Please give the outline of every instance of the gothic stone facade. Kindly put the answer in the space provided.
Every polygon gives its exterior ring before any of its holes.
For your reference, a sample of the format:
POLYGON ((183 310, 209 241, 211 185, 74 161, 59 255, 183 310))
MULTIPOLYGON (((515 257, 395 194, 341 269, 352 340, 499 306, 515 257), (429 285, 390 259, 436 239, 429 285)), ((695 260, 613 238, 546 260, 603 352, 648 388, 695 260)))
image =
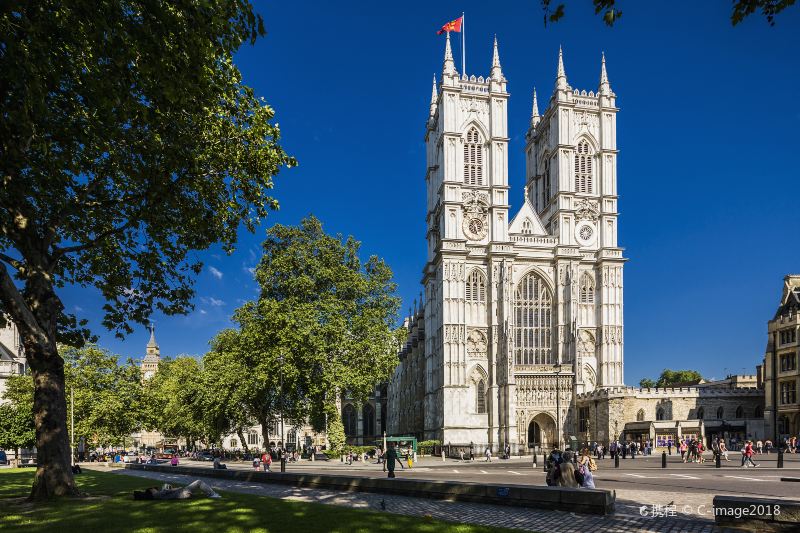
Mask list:
POLYGON ((525 187, 522 207, 512 220, 509 216, 508 131, 507 115, 509 96, 495 41, 492 69, 488 78, 460 75, 455 68, 448 36, 441 85, 434 84, 425 137, 427 148, 427 225, 428 259, 423 272, 424 304, 411 318, 410 337, 389 387, 389 431, 394 434, 412 433, 421 438, 499 447, 509 444, 514 451, 557 444, 575 432, 575 394, 623 384, 623 255, 617 243, 617 192, 616 97, 609 85, 603 60, 598 92, 577 91, 568 84, 560 50, 555 87, 545 113, 538 112, 535 92, 524 154, 526 162, 525 187))
POLYGON ((691 436, 702 439, 710 445, 714 437, 733 438, 740 442, 745 438, 763 439, 767 436, 764 431, 764 398, 763 389, 759 387, 729 385, 724 387, 712 383, 697 386, 669 388, 648 388, 616 387, 600 389, 577 395, 578 437, 580 441, 594 441, 605 443, 615 439, 642 441, 648 439, 657 444, 664 444, 670 439, 675 443, 679 438, 691 436))

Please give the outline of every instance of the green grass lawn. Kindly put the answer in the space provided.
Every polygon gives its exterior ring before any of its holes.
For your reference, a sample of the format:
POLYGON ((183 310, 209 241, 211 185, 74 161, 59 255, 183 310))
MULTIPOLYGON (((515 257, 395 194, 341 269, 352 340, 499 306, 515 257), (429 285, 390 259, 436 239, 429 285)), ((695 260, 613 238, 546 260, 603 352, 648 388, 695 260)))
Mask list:
POLYGON ((0 528, 3 532, 22 531, 28 532, 41 531, 55 532, 78 531, 85 533, 96 531, 120 532, 129 531, 185 531, 334 532, 350 533, 367 532, 482 533, 492 531, 510 531, 472 525, 454 524, 435 520, 353 509, 331 505, 288 501, 272 498, 221 491, 222 499, 199 497, 190 500, 162 501, 133 501, 131 492, 160 484, 155 480, 87 470, 75 478, 87 497, 44 504, 33 504, 23 501, 30 489, 34 472, 30 469, 19 470, 3 469, 0 473, 0 528))

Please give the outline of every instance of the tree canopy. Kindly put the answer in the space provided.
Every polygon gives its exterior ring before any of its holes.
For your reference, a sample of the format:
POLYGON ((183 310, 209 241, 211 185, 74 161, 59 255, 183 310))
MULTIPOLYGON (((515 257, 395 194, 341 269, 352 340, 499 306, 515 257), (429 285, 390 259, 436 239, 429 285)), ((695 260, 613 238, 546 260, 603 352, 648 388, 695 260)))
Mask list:
POLYGON ((657 380, 653 380, 649 378, 644 378, 639 382, 640 387, 649 388, 660 388, 669 387, 682 384, 695 384, 700 382, 703 378, 699 372, 692 370, 674 370, 664 369, 657 380))
MULTIPOLYGON (((775 17, 785 9, 793 5, 796 0, 734 0, 730 23, 735 26, 751 15, 758 11, 765 17, 769 25, 775 25, 775 17)), ((608 26, 613 26, 622 16, 622 12, 617 6, 617 0, 592 0, 595 15, 601 15, 603 22, 608 26)), ((565 14, 565 3, 555 3, 551 0, 540 0, 544 15, 544 26, 549 22, 554 23, 562 19, 565 14)))
POLYGON ((264 35, 263 21, 248 0, 209 0, 202 2, 147 2, 136 0, 41 0, 10 4, 0 14, 0 305, 18 327, 35 383, 34 400, 39 465, 30 497, 38 499, 78 493, 69 466, 63 368, 56 342, 79 346, 92 336, 85 321, 67 312, 58 294, 65 285, 94 288, 105 299, 103 325, 120 336, 132 332, 132 323, 145 323, 151 312, 184 313, 192 308, 193 279, 203 266, 191 252, 219 242, 226 251, 232 250, 241 224, 252 231, 277 203, 271 195, 274 177, 281 168, 295 163, 281 148, 273 111, 244 81, 232 58, 241 45, 264 35))
POLYGON ((301 420, 307 417, 319 424, 327 422, 329 430, 341 424, 336 406, 337 395, 345 391, 362 400, 373 392, 377 383, 388 378, 395 365, 397 344, 394 329, 399 303, 389 267, 374 255, 363 263, 358 255, 360 244, 352 237, 332 236, 325 233, 319 220, 310 215, 297 226, 274 225, 269 231, 263 246, 263 256, 254 274, 260 286, 259 298, 241 306, 233 316, 238 329, 222 331, 214 340, 212 352, 206 356, 208 370, 216 365, 231 370, 237 378, 235 392, 228 384, 219 394, 239 399, 242 411, 266 428, 265 424, 279 413, 292 420, 301 420))

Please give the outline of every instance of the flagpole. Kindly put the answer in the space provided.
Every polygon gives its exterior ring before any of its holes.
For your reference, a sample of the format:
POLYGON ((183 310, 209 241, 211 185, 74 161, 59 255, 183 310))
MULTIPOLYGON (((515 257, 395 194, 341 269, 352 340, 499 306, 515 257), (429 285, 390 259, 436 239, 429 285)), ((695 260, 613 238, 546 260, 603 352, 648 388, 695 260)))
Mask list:
POLYGON ((466 13, 462 12, 462 50, 462 74, 466 77, 465 56, 465 14, 466 13))

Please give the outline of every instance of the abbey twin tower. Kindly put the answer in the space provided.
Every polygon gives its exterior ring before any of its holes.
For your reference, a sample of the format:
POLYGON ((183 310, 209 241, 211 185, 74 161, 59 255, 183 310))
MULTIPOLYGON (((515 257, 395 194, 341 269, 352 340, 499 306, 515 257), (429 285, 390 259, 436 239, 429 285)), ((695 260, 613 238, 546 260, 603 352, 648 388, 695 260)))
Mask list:
POLYGON ((602 59, 598 91, 580 91, 569 86, 560 50, 554 89, 544 112, 540 115, 535 90, 529 127, 525 136, 525 179, 524 200, 517 214, 510 213, 508 105, 509 97, 495 39, 491 70, 487 78, 457 73, 448 34, 440 84, 435 79, 425 135, 427 150, 427 262, 423 270, 424 302, 406 322, 410 334, 389 384, 389 432, 454 443, 518 450, 559 445, 576 432, 576 398, 579 394, 623 384, 623 255, 617 239, 618 221, 616 105, 602 59))

